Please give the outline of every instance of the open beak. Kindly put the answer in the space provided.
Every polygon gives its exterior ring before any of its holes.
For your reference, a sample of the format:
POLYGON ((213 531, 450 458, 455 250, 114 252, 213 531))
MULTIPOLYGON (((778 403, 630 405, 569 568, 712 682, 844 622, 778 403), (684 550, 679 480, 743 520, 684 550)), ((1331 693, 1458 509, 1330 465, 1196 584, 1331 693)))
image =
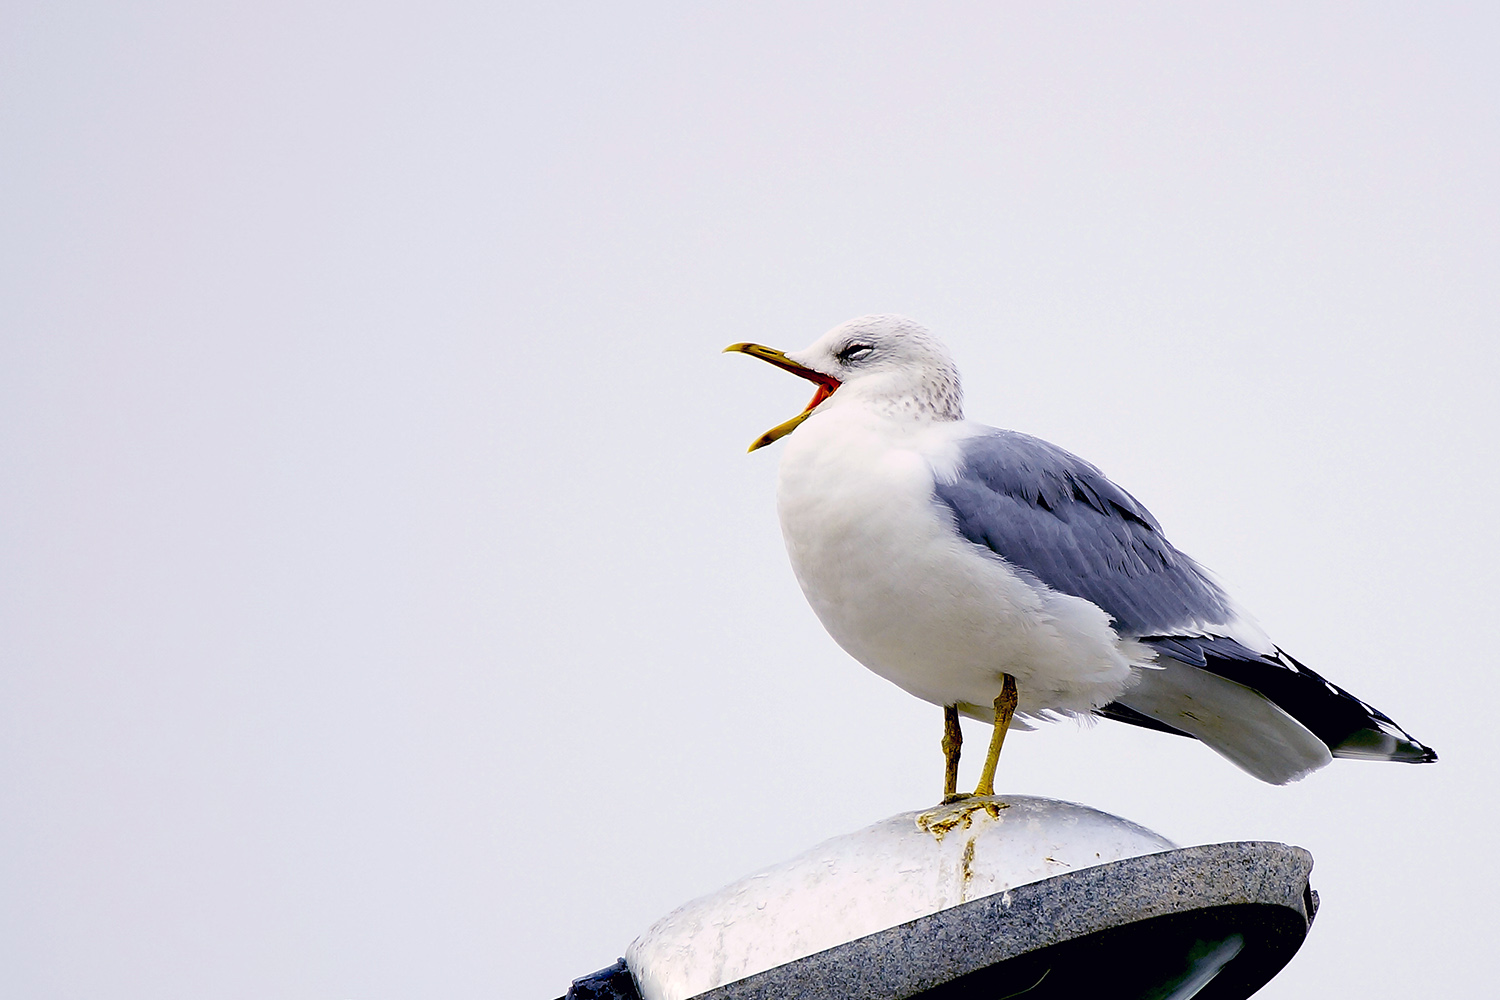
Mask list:
POLYGON ((749 451, 753 452, 789 434, 806 419, 817 406, 830 397, 840 384, 839 380, 827 374, 807 368, 789 359, 783 352, 753 343, 737 343, 725 348, 725 352, 738 352, 753 356, 815 383, 818 387, 811 401, 801 413, 764 433, 750 445, 749 451))

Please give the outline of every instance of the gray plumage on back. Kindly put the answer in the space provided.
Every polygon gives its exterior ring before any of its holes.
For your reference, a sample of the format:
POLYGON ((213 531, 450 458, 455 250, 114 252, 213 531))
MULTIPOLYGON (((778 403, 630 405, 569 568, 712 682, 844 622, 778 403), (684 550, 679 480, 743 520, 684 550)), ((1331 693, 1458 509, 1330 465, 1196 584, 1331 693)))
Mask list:
POLYGON ((1089 463, 1045 441, 1014 431, 990 429, 961 443, 962 459, 951 481, 937 481, 935 498, 951 512, 958 532, 1054 590, 1088 600, 1113 617, 1116 630, 1126 637, 1199 633, 1206 625, 1229 623, 1235 616, 1223 592, 1192 560, 1169 544, 1151 513, 1089 463))

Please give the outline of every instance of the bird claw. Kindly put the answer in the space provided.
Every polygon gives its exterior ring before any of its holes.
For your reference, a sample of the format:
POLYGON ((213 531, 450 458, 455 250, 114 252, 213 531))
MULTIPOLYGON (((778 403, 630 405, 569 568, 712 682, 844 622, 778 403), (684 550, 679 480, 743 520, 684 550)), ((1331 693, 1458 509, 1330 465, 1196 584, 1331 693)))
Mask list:
POLYGON ((999 819, 1001 810, 1009 808, 1009 803, 993 796, 980 796, 967 793, 957 793, 953 796, 946 796, 943 804, 919 814, 915 819, 917 828, 931 835, 940 842, 946 834, 957 828, 969 828, 972 824, 976 813, 983 812, 991 819, 999 819), (958 808, 948 808, 956 804, 958 808))

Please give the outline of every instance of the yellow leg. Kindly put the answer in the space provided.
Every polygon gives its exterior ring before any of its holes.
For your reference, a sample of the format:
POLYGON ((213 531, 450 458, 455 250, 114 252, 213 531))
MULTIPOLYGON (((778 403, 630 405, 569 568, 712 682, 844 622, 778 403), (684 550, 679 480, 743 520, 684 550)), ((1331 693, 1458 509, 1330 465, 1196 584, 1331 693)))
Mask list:
POLYGON ((945 759, 945 778, 944 789, 945 801, 957 792, 958 771, 962 741, 962 736, 957 705, 944 706, 945 729, 941 744, 945 759))
POLYGON ((974 794, 978 796, 992 796, 994 792, 994 777, 1006 734, 1017 704, 1017 693, 1015 680, 1012 675, 1004 673, 1002 691, 995 701, 995 725, 987 757, 979 783, 974 794))

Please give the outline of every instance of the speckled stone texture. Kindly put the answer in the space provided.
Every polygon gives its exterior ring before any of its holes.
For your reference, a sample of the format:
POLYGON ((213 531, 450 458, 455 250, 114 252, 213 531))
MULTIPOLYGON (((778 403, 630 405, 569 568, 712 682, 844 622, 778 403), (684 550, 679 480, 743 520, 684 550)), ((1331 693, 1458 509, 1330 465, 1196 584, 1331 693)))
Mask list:
POLYGON ((1213 985, 1212 995, 1248 996, 1279 971, 1300 946, 1317 905, 1308 881, 1313 859, 1305 850, 1277 843, 1243 842, 1192 847, 1136 857, 1047 879, 962 904, 852 941, 700 994, 701 1000, 887 1000, 917 996, 944 986, 1030 952, 1149 920, 1162 927, 1197 920, 1207 925, 1244 929, 1247 949, 1232 965, 1235 975, 1213 985))

